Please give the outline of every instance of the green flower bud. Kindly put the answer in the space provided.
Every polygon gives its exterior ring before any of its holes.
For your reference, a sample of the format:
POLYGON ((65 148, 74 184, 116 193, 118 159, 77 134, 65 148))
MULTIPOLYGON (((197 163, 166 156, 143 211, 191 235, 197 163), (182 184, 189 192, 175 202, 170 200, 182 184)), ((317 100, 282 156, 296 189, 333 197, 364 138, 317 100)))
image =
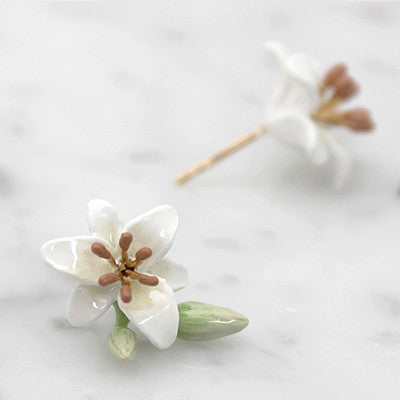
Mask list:
POLYGON ((120 359, 125 360, 132 360, 135 356, 137 348, 137 339, 136 335, 133 331, 128 328, 124 327, 116 327, 113 331, 108 337, 108 343, 110 348, 113 355, 120 359))
POLYGON ((179 338, 187 340, 204 340, 215 339, 234 334, 245 328, 249 323, 248 318, 241 314, 226 308, 216 306, 204 303, 196 302, 186 302, 178 305, 179 314, 180 316, 178 334, 179 338))

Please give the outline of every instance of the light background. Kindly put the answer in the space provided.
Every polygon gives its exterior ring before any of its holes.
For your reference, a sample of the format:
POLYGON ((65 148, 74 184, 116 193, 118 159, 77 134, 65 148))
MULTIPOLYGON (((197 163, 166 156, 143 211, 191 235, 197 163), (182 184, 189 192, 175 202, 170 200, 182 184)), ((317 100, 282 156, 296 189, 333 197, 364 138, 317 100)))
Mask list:
POLYGON ((43 3, 37 6, 2 3, 0 8, 0 399, 161 399, 252 399, 397 400, 400 395, 400 212, 399 183, 400 3, 274 3, 250 1, 150 1, 129 3, 43 3), (230 307, 249 316, 250 326, 240 334, 213 342, 191 343, 178 340, 169 350, 159 351, 142 337, 135 362, 121 363, 110 357, 105 340, 113 325, 113 311, 92 325, 81 329, 70 328, 64 318, 67 296, 74 283, 43 265, 38 251, 42 243, 52 238, 87 233, 85 208, 91 198, 105 198, 116 206, 125 220, 162 203, 176 207, 182 223, 170 255, 190 269, 190 286, 177 294, 178 301, 197 300, 230 307), (264 107, 276 75, 262 48, 266 39, 280 40, 295 51, 304 50, 326 66, 345 60, 363 89, 353 104, 370 106, 378 126, 374 134, 365 136, 336 131, 354 155, 354 172, 348 187, 339 194, 330 189, 332 166, 317 168, 302 156, 266 137, 184 187, 175 186, 172 179, 179 170, 253 128, 263 121, 264 107))

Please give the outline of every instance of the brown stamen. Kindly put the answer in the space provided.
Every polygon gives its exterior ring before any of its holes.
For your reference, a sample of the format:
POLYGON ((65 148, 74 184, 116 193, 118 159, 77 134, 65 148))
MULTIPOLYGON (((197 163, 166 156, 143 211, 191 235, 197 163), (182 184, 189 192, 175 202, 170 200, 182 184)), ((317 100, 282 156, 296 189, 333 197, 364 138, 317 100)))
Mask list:
POLYGON ((152 286, 154 286, 158 285, 159 281, 157 277, 156 276, 152 276, 140 274, 138 278, 137 278, 139 282, 145 285, 152 286))
POLYGON ((358 92, 358 86, 354 80, 354 79, 347 75, 342 75, 337 78, 333 85, 336 91, 335 96, 340 98, 341 99, 347 99, 354 95, 358 92))
POLYGON ((373 129, 374 125, 368 110, 361 108, 350 110, 343 114, 343 124, 347 126, 351 129, 357 131, 368 131, 373 129))
POLYGON ((336 82, 339 77, 345 74, 347 70, 347 66, 343 63, 339 63, 334 65, 328 70, 326 74, 323 82, 323 86, 327 87, 331 86, 336 82))
POLYGON ((131 243, 132 243, 133 237, 131 233, 127 232, 123 233, 122 233, 120 237, 119 244, 120 247, 123 252, 127 252, 131 243))
POLYGON ((326 111, 322 110, 323 111, 317 111, 311 116, 315 119, 314 120, 337 125, 343 124, 343 114, 338 113, 330 111, 326 111))
POLYGON ((101 258, 107 259, 111 259, 112 257, 112 255, 111 254, 103 244, 99 242, 94 242, 91 247, 91 251, 96 255, 101 258))
POLYGON ((336 125, 341 125, 346 126, 351 129, 355 131, 368 131, 373 129, 374 125, 371 118, 368 109, 358 108, 341 113, 330 111, 319 111, 313 114, 313 117, 315 120, 336 125))
POLYGON ((125 264, 127 268, 133 270, 139 265, 140 265, 141 261, 140 260, 136 260, 132 261, 133 260, 128 259, 125 264))
POLYGON ((120 292, 121 299, 126 303, 130 302, 132 298, 131 287, 131 280, 137 280, 142 284, 150 286, 155 286, 160 282, 156 276, 143 275, 136 271, 136 268, 142 264, 142 262, 152 256, 152 250, 148 247, 142 247, 136 252, 135 259, 131 260, 127 252, 133 240, 132 234, 128 232, 125 232, 121 234, 119 241, 119 245, 121 249, 121 257, 116 261, 109 250, 100 242, 94 242, 91 246, 91 251, 97 256, 108 260, 115 269, 115 271, 103 274, 98 279, 99 286, 107 286, 120 280, 122 285, 120 292))
POLYGON ((126 276, 132 279, 137 279, 138 275, 139 274, 132 269, 126 269, 124 272, 126 276))
POLYGON ((130 286, 126 285, 120 289, 120 295, 123 302, 128 303, 132 300, 132 294, 130 286))
POLYGON ((147 247, 143 247, 137 251, 135 255, 136 259, 142 261, 151 257, 152 255, 152 251, 151 249, 147 247))
POLYGON ((98 279, 98 283, 102 286, 106 286, 113 283, 117 282, 120 279, 117 274, 113 273, 105 273, 98 279))

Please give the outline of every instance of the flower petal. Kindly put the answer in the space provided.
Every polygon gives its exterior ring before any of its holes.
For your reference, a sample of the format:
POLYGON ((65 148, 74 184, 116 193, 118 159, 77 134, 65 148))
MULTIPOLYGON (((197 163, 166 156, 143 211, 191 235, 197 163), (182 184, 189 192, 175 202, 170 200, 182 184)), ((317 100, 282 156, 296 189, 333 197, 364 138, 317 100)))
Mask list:
POLYGON ((49 241, 44 244, 41 249, 41 253, 44 260, 52 267, 59 271, 87 282, 88 283, 97 283, 98 278, 105 273, 114 271, 107 260, 102 259, 91 252, 91 245, 95 242, 100 242, 107 246, 105 242, 100 239, 90 236, 79 236, 77 237, 61 238, 49 241))
POLYGON ((113 206, 105 200, 95 199, 88 202, 87 213, 87 217, 89 228, 92 234, 93 235, 102 239, 114 247, 117 243, 119 239, 118 235, 122 224, 113 206))
POLYGON ((119 286, 117 285, 112 285, 105 287, 77 284, 72 291, 69 298, 67 308, 67 319, 71 325, 77 327, 85 325, 97 319, 105 313, 116 299, 119 286))
POLYGON ((336 172, 334 182, 334 186, 336 190, 340 190, 344 185, 348 179, 351 173, 352 167, 351 159, 349 154, 347 150, 332 134, 326 133, 324 137, 331 155, 335 164, 336 172))
POLYGON ((320 103, 319 90, 319 84, 320 80, 319 71, 319 65, 313 60, 303 53, 289 54, 285 47, 278 43, 270 42, 266 44, 269 55, 273 58, 278 65, 280 76, 274 89, 271 98, 270 104, 267 111, 268 114, 279 111, 295 111, 307 114, 313 113, 320 103))
POLYGON ((167 284, 173 291, 177 291, 183 288, 187 285, 188 281, 188 271, 180 264, 176 263, 169 259, 165 258, 155 265, 151 266, 148 270, 148 274, 157 276, 165 279, 167 284))
POLYGON ((289 54, 286 46, 279 42, 273 41, 267 41, 264 45, 265 48, 270 58, 274 60, 278 65, 280 67, 283 65, 289 54))
POLYGON ((319 72, 320 67, 317 62, 309 57, 305 54, 301 53, 297 53, 289 56, 286 60, 285 67, 286 71, 293 80, 299 82, 303 83, 307 88, 307 90, 312 90, 312 95, 319 98, 318 87, 320 79, 319 72))
POLYGON ((325 143, 321 141, 319 126, 309 118, 301 113, 293 112, 282 112, 269 115, 266 121, 268 131, 272 136, 288 145, 304 151, 309 155, 312 161, 319 164, 326 162, 328 158, 328 154, 325 143))
POLYGON ((155 264, 164 257, 169 250, 174 240, 178 224, 178 216, 174 208, 166 205, 154 208, 146 213, 139 216, 127 223, 121 232, 130 232, 133 236, 133 242, 130 247, 128 252, 131 257, 134 257, 136 251, 143 247, 149 247, 152 251, 152 255, 149 259, 145 260, 139 268, 139 272, 144 272, 151 265, 155 264))
POLYGON ((320 81, 317 63, 304 54, 298 53, 288 57, 285 63, 284 68, 287 79, 291 82, 290 95, 285 98, 285 106, 288 108, 295 108, 309 114, 313 112, 318 107, 320 102, 319 87, 319 81, 320 81))
POLYGON ((137 280, 132 282, 132 300, 128 303, 124 303, 118 294, 118 304, 121 309, 129 319, 149 340, 152 344, 161 349, 165 349, 171 346, 175 342, 179 323, 179 316, 176 301, 172 289, 168 286, 163 278, 159 278, 159 284, 153 287, 140 284, 137 280))

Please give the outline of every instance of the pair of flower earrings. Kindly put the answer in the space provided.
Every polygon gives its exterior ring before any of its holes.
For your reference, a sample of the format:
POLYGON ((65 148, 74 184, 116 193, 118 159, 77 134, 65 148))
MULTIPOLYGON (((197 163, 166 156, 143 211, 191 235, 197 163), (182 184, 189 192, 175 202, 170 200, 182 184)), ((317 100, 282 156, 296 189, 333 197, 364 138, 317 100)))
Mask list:
MULTIPOLYGON (((67 308, 67 318, 72 326, 83 326, 101 317, 112 305, 116 309, 115 329, 108 335, 108 344, 114 355, 121 359, 131 359, 135 356, 138 344, 136 333, 127 326, 131 323, 157 347, 163 349, 170 347, 178 338, 185 340, 207 340, 220 338, 239 332, 248 325, 248 319, 244 315, 226 308, 198 302, 176 303, 174 292, 186 286, 189 275, 184 267, 165 257, 173 243, 178 225, 177 212, 170 206, 157 207, 125 224, 121 222, 114 208, 105 200, 92 200, 88 206, 87 216, 91 235, 56 239, 46 242, 41 249, 44 260, 55 269, 79 280, 70 295, 67 308)), ((339 111, 338 107, 356 93, 358 88, 343 64, 334 65, 321 81, 319 77, 317 64, 302 54, 289 55, 282 45, 270 42, 266 47, 279 65, 281 80, 273 95, 271 104, 268 108, 265 124, 230 145, 226 148, 177 176, 177 183, 185 182, 267 132, 274 136, 303 150, 317 163, 323 163, 333 156, 337 166, 335 182, 336 186, 342 185, 350 172, 350 163, 346 152, 328 129, 332 125, 341 125, 356 131, 369 131, 374 126, 366 109, 339 111)))

